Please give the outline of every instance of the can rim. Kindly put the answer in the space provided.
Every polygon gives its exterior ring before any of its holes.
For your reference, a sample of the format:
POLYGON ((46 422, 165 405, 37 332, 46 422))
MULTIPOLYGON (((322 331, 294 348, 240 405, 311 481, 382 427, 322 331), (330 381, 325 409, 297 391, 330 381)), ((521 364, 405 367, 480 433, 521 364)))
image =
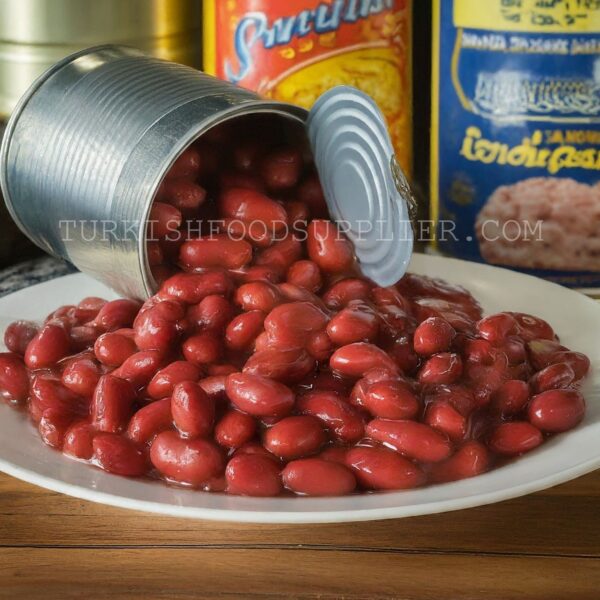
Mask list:
MULTIPOLYGON (((29 237, 29 233, 15 212, 8 182, 8 156, 14 132, 21 115, 28 103, 41 86, 53 75, 69 64, 81 57, 91 53, 106 49, 119 49, 143 54, 141 51, 131 46, 118 44, 101 44, 80 50, 67 56, 55 63, 38 76, 31 84, 20 98, 11 114, 5 129, 0 146, 0 186, 6 207, 11 217, 22 233, 29 237)), ((49 251, 52 255, 57 256, 54 252, 49 251)))

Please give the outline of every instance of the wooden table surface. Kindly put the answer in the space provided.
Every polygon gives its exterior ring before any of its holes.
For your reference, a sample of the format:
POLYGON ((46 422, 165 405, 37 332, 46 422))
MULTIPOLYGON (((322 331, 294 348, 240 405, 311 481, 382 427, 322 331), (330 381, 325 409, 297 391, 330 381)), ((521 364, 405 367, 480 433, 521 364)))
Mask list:
POLYGON ((363 523, 299 526, 242 525, 178 519, 113 508, 68 497, 0 475, 0 598, 20 599, 51 598, 209 598, 346 598, 385 598, 439 600, 485 599, 595 600, 600 597, 600 470, 577 480, 536 494, 488 506, 431 516, 363 523))

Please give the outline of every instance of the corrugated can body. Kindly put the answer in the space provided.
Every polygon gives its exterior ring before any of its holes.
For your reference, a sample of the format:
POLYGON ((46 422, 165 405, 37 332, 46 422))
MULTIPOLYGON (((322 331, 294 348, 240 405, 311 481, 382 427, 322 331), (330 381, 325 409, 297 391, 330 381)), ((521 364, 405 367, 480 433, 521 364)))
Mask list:
POLYGON ((37 77, 60 59, 81 49, 106 43, 131 45, 157 57, 196 67, 200 67, 200 0, 94 0, 90 2, 79 0, 1 0, 0 5, 0 118, 9 116, 19 98, 37 77))
POLYGON ((319 96, 328 89, 337 85, 351 85, 369 94, 377 103, 385 115, 398 160, 406 173, 411 172, 411 102, 411 0, 205 0, 203 17, 204 39, 204 69, 208 72, 272 98, 310 108, 319 96))
POLYGON ((146 225, 151 205, 164 175, 180 153, 207 129, 230 118, 257 112, 269 113, 295 122, 299 128, 307 115, 302 109, 258 98, 254 93, 236 87, 187 67, 149 57, 136 50, 115 46, 105 46, 80 52, 60 62, 38 80, 21 100, 7 126, 0 156, 0 178, 6 203, 17 224, 35 243, 52 254, 70 261, 81 270, 104 282, 123 295, 142 298, 154 292, 155 284, 150 273, 146 251, 146 225))
POLYGON ((433 48, 431 170, 432 218, 438 222, 436 248, 447 254, 512 267, 576 287, 598 287, 600 281, 600 2, 514 0, 438 0, 434 1, 433 48))

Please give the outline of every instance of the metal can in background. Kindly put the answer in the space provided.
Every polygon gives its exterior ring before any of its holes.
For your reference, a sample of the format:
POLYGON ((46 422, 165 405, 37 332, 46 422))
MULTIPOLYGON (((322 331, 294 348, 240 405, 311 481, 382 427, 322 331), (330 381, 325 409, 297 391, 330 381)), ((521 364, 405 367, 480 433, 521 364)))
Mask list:
POLYGON ((5 200, 15 222, 28 237, 47 252, 71 262, 82 271, 100 280, 122 295, 143 299, 156 292, 156 283, 151 274, 147 252, 146 227, 151 206, 164 176, 179 155, 211 127, 235 118, 260 115, 285 134, 305 137, 304 124, 307 114, 304 109, 260 97, 256 94, 190 68, 154 58, 134 49, 116 46, 103 46, 82 51, 62 60, 41 76, 21 99, 9 120, 0 151, 0 181, 5 200))
POLYGON ((569 286, 591 290, 600 288, 600 2, 561 2, 482 0, 435 0, 433 4, 433 47, 431 141, 431 219, 437 223, 436 250, 459 258, 488 262, 539 276, 569 286))
POLYGON ((253 90, 264 96, 310 108, 317 98, 328 89, 337 85, 351 85, 369 94, 378 104, 386 118, 397 158, 406 174, 412 171, 411 18, 412 0, 234 0, 205 0, 203 16, 203 67, 206 72, 253 90))
POLYGON ((200 67, 200 0, 94 0, 90 2, 79 0, 1 0, 0 5, 0 120, 8 116, 20 97, 37 77, 60 59, 86 47, 110 43, 130 45, 157 57, 195 67, 200 67))

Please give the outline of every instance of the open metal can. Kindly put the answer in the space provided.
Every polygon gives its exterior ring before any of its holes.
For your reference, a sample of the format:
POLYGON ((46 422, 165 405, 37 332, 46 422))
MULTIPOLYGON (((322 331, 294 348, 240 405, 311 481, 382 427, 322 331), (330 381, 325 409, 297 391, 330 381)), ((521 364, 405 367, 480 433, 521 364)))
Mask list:
POLYGON ((195 140, 212 127, 229 120, 252 114, 266 114, 282 127, 306 138, 304 123, 309 113, 300 107, 261 98, 256 94, 184 66, 150 57, 137 50, 119 46, 101 46, 81 51, 62 60, 41 76, 20 100, 7 126, 0 153, 0 181, 9 211, 21 230, 43 249, 53 255, 66 260, 125 296, 144 299, 156 291, 156 284, 151 274, 146 248, 146 226, 151 206, 164 176, 179 155, 195 140), (110 222, 109 235, 95 236, 96 226, 110 222))

